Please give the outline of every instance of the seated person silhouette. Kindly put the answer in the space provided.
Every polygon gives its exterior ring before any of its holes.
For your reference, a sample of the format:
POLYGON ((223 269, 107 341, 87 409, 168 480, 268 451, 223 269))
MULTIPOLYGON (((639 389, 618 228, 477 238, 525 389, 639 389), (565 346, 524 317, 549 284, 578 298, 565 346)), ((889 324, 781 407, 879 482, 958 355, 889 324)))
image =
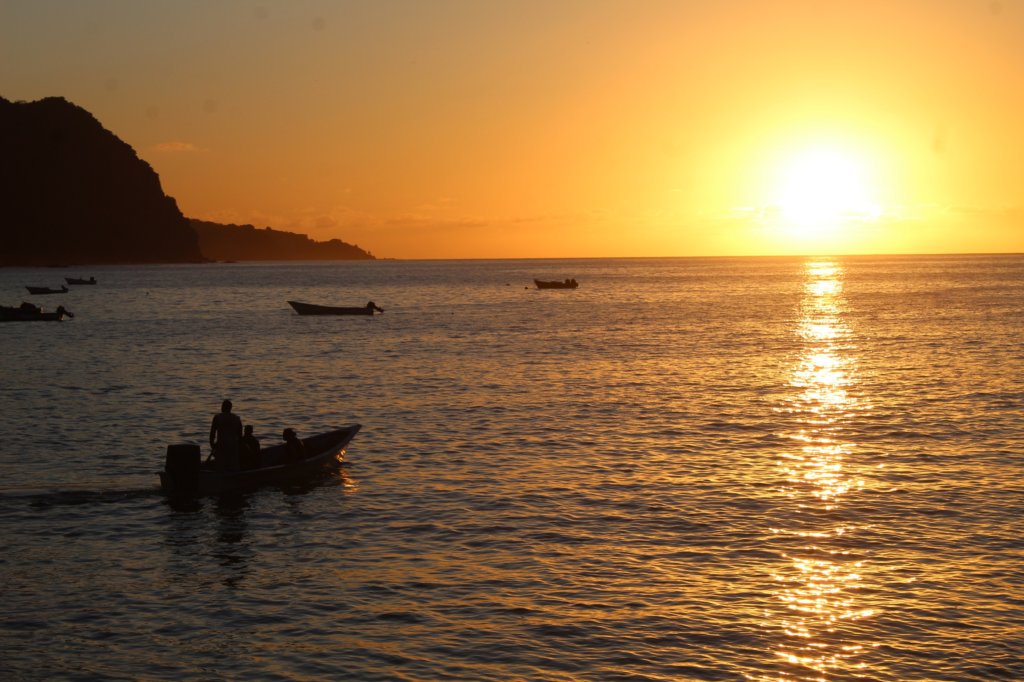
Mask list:
POLYGON ((244 428, 244 433, 240 443, 240 451, 241 465, 243 469, 256 469, 262 467, 261 446, 260 441, 253 434, 253 425, 246 425, 244 428))
POLYGON ((306 451, 304 443, 298 438, 293 428, 286 428, 283 432, 283 438, 286 444, 285 459, 285 463, 297 463, 303 461, 306 457, 306 451))

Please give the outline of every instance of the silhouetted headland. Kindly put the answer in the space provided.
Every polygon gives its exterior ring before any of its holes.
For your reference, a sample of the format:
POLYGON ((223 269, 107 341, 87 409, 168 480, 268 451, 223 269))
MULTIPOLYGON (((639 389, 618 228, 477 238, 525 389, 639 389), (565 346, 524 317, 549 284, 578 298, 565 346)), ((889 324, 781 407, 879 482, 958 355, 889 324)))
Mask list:
POLYGON ((0 265, 26 265, 108 263, 202 262, 198 237, 172 198, 163 192, 157 173, 127 144, 105 128, 87 111, 57 96, 33 102, 11 102, 0 97, 0 205, 4 214, 0 234, 0 265))
POLYGON ((130 146, 108 130, 86 110, 62 98, 52 97, 33 102, 12 102, 0 97, 0 250, 0 266, 79 265, 109 263, 182 263, 215 260, 328 260, 375 259, 369 252, 337 239, 319 243, 305 235, 246 225, 226 225, 184 218, 174 198, 164 194, 158 174, 130 146))

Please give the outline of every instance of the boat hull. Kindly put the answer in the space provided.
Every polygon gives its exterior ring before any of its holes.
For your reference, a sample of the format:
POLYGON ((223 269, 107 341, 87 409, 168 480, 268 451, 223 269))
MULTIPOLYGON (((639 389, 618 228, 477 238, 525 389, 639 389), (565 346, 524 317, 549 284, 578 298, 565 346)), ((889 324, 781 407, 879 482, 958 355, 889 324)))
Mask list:
POLYGON ((0 306, 0 322, 23 321, 61 321, 67 316, 73 316, 60 306, 57 311, 50 312, 46 312, 36 309, 29 309, 17 307, 0 306))
POLYGON ((56 294, 67 293, 68 291, 67 287, 63 286, 59 289, 54 289, 47 287, 40 287, 26 286, 26 288, 30 294, 35 295, 56 294))
POLYGON ((63 313, 49 312, 34 314, 8 313, 0 310, 0 322, 29 321, 62 321, 64 317, 63 313))
POLYGON ((353 307, 328 306, 304 303, 296 301, 288 301, 289 305, 300 315, 358 315, 373 316, 375 309, 367 306, 353 307))
POLYGON ((167 468, 159 473, 162 492, 171 497, 200 497, 247 491, 270 485, 281 485, 300 482, 339 468, 343 462, 347 446, 362 427, 357 424, 303 439, 310 456, 300 462, 285 463, 285 448, 283 444, 262 449, 261 456, 264 464, 261 468, 234 472, 223 472, 203 465, 198 471, 198 480, 183 481, 167 468))

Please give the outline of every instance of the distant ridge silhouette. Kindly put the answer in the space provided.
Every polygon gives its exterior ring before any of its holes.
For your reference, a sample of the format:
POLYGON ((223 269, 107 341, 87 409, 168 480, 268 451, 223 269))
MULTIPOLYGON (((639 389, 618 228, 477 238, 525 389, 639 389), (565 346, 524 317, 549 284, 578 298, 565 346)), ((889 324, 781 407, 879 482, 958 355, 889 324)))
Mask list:
POLYGON ((203 260, 197 235, 181 213, 174 199, 163 192, 158 175, 131 147, 101 125, 89 112, 57 96, 33 102, 13 102, 0 98, 0 265, 45 265, 50 264, 196 262, 203 260))
POLYGON ((376 259, 373 255, 357 246, 335 239, 324 242, 313 241, 307 235, 275 230, 269 227, 259 229, 251 225, 222 224, 192 219, 190 223, 199 237, 200 249, 206 257, 216 260, 365 260, 376 259))

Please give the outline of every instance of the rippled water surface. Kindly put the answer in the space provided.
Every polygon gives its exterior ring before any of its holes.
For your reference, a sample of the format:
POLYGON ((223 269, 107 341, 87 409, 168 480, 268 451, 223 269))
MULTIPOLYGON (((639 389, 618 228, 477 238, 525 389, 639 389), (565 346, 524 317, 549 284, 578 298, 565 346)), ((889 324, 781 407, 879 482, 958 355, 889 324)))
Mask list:
POLYGON ((7 679, 719 680, 1024 680, 1024 257, 949 257, 400 262, 0 270, 3 305, 29 300, 23 285, 57 285, 64 276, 96 276, 100 284, 31 301, 76 312, 71 322, 0 324, 0 581, 0 677, 7 679), (301 486, 172 505, 155 487, 168 442, 206 442, 210 419, 226 396, 267 445, 288 425, 306 436, 354 421, 363 424, 340 475, 301 486), (387 312, 372 318, 299 317, 284 303, 290 299, 352 306, 374 300, 387 312), (536 291, 532 278, 580 280, 576 291, 536 291))

